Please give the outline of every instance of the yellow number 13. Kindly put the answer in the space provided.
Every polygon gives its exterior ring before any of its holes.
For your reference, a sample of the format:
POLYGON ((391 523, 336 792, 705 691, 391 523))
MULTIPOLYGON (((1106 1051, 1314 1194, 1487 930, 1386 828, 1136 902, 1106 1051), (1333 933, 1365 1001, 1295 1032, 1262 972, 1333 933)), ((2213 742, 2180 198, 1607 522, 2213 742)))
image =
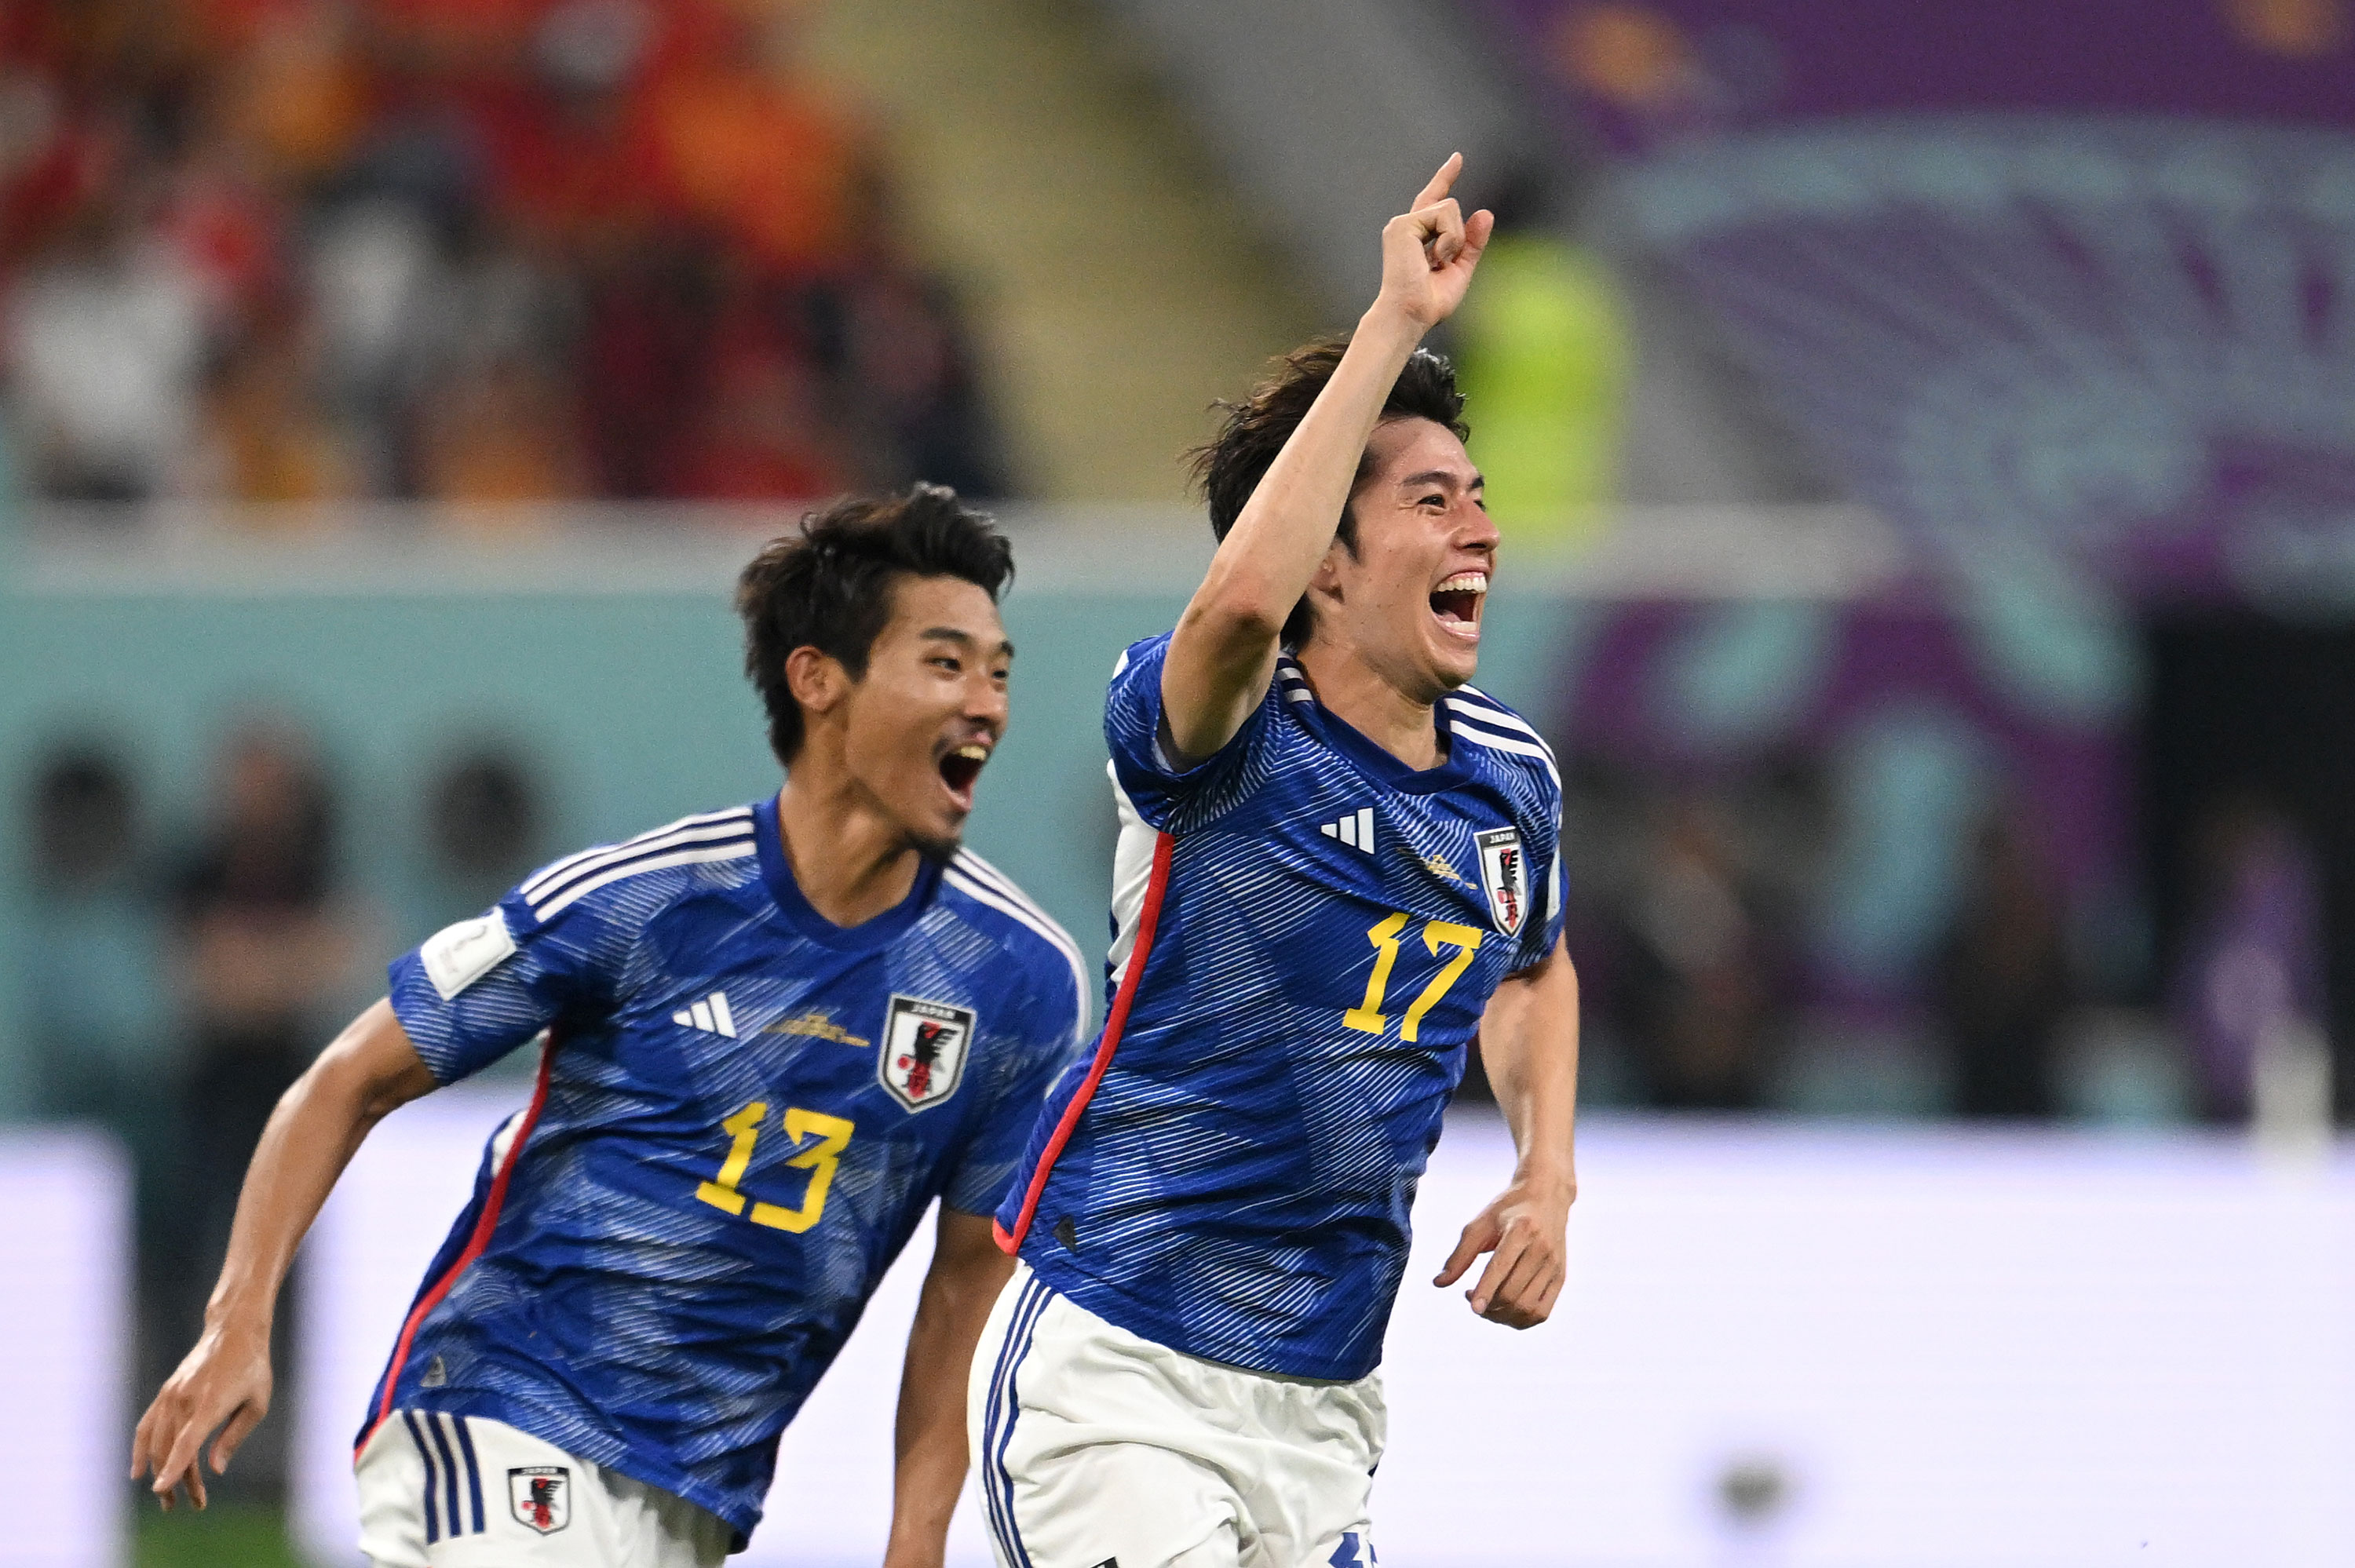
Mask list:
MULTIPOLYGON (((802 1204, 790 1209, 759 1201, 751 1202, 749 1218, 755 1224, 794 1233, 805 1232, 818 1223, 839 1158, 856 1130, 849 1120, 798 1107, 788 1107, 782 1118, 784 1134, 797 1144, 815 1134, 817 1140, 787 1160, 787 1167, 812 1171, 802 1204)), ((748 1199, 737 1187, 748 1169, 768 1103, 753 1102, 721 1124, 734 1139, 715 1180, 699 1183, 697 1197, 732 1214, 744 1215, 748 1199)))
MULTIPOLYGON (((1409 1006, 1401 1023, 1401 1037, 1408 1042, 1417 1041, 1420 1023, 1454 985, 1472 961, 1484 936, 1480 929, 1457 923, 1432 920, 1423 925, 1423 943, 1434 957, 1446 945, 1459 949, 1409 1006)), ((1392 913, 1369 930, 1367 935, 1378 952, 1361 1005, 1346 1011, 1344 1021, 1348 1027, 1374 1034, 1382 1033, 1389 1022, 1382 1010, 1385 994, 1410 916, 1404 912, 1392 913)))

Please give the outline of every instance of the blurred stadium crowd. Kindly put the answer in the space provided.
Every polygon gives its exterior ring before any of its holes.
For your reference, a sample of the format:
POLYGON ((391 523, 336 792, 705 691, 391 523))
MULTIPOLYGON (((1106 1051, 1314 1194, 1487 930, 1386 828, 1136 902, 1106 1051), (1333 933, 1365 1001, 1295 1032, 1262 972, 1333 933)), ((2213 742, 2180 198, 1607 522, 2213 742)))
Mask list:
POLYGON ((1004 462, 978 393, 956 298, 909 254, 895 228, 891 179, 856 106, 797 67, 794 6, 737 0, 17 0, 0 10, 0 294, 5 294, 5 390, 27 488, 53 500, 185 497, 253 503, 410 497, 453 503, 647 497, 728 500, 807 496, 927 477, 979 496, 1005 491, 1004 462))

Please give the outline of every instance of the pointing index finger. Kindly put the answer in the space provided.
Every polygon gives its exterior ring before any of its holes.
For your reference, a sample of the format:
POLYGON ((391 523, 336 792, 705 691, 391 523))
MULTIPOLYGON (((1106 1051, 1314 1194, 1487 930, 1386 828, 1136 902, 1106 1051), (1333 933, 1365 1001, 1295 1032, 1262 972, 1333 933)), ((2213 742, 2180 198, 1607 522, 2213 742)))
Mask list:
POLYGON ((1451 154, 1411 204, 1409 211, 1417 211, 1433 205, 1446 196, 1462 167, 1463 156, 1460 152, 1451 154))

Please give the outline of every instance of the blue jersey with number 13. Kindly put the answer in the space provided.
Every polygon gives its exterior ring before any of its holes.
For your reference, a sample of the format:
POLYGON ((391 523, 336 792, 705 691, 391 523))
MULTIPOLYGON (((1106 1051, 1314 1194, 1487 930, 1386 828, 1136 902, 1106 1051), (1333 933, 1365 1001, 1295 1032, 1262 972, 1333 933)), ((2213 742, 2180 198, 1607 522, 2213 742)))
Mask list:
POLYGON ((853 1330, 867 1298, 932 1199, 979 1214, 996 1204, 1048 1084, 1074 1054, 1086 1014, 1082 968, 1069 938, 996 871, 969 854, 924 867, 902 905, 853 929, 826 922, 795 886, 770 800, 683 821, 554 863, 481 917, 442 932, 391 968, 391 1004, 427 1066, 446 1084, 546 1032, 536 1093, 489 1142, 471 1202, 428 1273, 372 1402, 361 1440, 396 1409, 486 1416, 697 1503, 749 1536, 770 1483, 778 1436, 853 1330))

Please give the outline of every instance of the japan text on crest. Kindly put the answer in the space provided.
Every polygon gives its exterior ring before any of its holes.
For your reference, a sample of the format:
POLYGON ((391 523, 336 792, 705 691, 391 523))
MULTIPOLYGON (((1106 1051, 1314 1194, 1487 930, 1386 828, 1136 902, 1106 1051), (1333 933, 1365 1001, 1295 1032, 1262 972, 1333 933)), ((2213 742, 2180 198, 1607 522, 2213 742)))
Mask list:
POLYGON ((958 1086, 975 1026, 975 1014, 969 1009, 894 994, 890 1000, 878 1063, 879 1081, 910 1111, 921 1110, 946 1099, 958 1086))
POLYGON ((517 1521, 543 1535, 551 1534, 565 1528, 570 1520, 570 1491, 568 1467, 535 1466, 510 1468, 507 1473, 512 1513, 517 1521))
POLYGON ((1508 936, 1517 936, 1524 922, 1528 902, 1528 880, 1525 851, 1518 829, 1508 827, 1484 831, 1476 835, 1482 884, 1497 927, 1508 936))

